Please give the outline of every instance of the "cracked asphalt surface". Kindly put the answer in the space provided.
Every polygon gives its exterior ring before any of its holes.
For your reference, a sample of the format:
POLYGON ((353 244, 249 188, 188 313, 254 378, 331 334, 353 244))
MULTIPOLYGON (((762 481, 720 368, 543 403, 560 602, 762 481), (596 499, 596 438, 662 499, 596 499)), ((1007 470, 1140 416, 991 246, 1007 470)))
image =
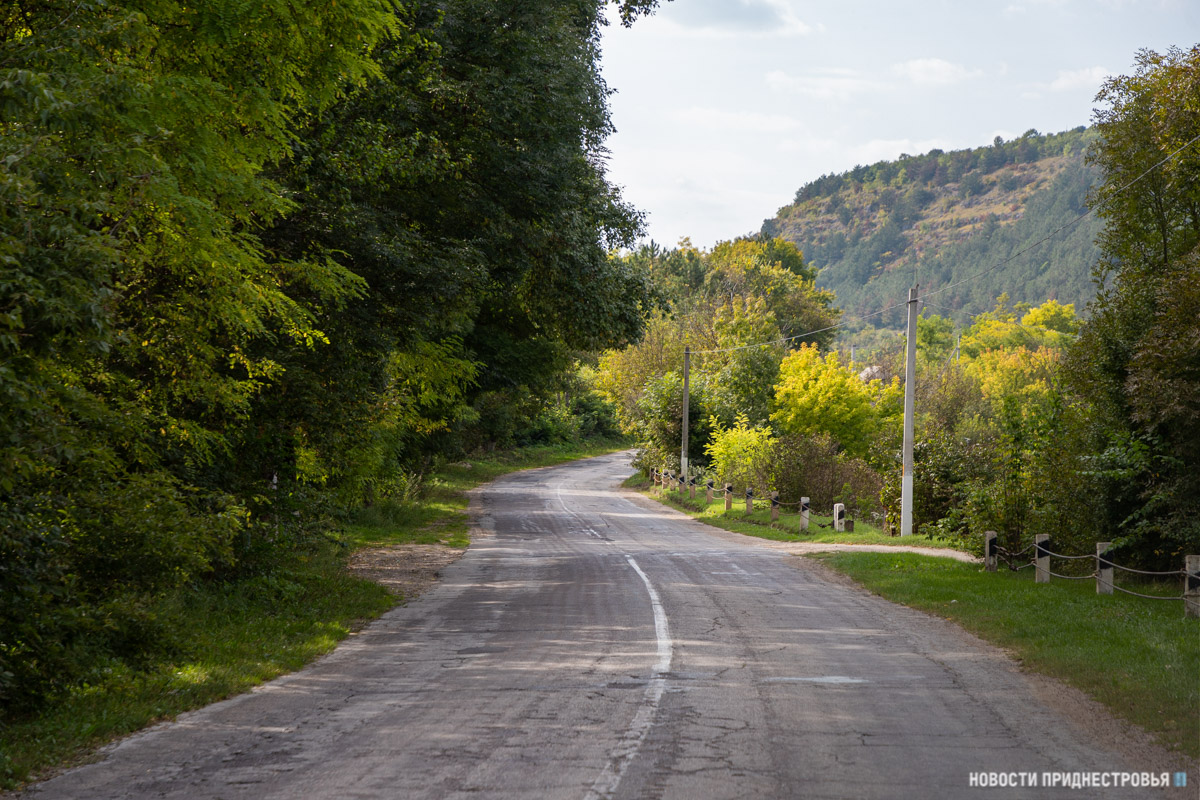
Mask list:
MULTIPOLYGON (((477 491, 474 507, 480 529, 466 556, 446 569, 438 586, 407 606, 394 610, 315 664, 254 691, 147 730, 110 747, 102 761, 72 770, 27 791, 32 798, 464 798, 869 798, 1076 797, 1065 789, 970 789, 970 772, 1140 770, 1094 744, 1088 733, 1032 700, 1026 680, 1006 657, 946 623, 821 577, 797 559, 748 539, 737 541, 616 486, 631 471, 624 453, 556 467, 515 473, 477 491)), ((1148 790, 1088 791, 1088 797, 1147 797, 1148 790)))

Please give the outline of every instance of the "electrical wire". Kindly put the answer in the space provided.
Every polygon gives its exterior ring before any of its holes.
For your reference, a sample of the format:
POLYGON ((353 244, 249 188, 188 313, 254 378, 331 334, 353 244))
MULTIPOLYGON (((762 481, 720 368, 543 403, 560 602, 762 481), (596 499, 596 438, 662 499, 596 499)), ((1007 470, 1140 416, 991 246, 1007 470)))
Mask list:
POLYGON ((694 354, 701 354, 731 352, 761 347, 767 347, 779 344, 785 344, 794 340, 840 328, 851 322, 862 321, 881 315, 889 311, 906 305, 909 300, 886 307, 881 310, 864 315, 846 318, 832 325, 823 328, 812 330, 796 335, 769 341, 726 348, 718 348, 690 351, 694 354))
MULTIPOLYGON (((1041 239, 1003 260, 975 274, 934 290, 930 291, 920 297, 932 296, 987 274, 1010 263, 1018 257, 1027 253, 1067 229, 1077 224, 1092 214, 1104 204, 1099 203, 1053 231, 1041 239)), ((1132 180, 1117 189, 1112 196, 1119 195, 1139 182, 1156 169, 1175 157, 1184 150, 1200 139, 1200 133, 1183 145, 1154 164, 1132 180)))
MULTIPOLYGON (((925 293, 916 297, 916 302, 922 302, 924 298, 933 296, 990 273, 1020 257, 1091 215, 1104 204, 1100 203, 1051 232, 1041 239, 1007 258, 975 274, 925 293)), ((914 301, 906 300, 886 307, 878 311, 863 315, 847 318, 832 325, 791 336, 769 341, 726 348, 716 348, 691 351, 698 354, 731 352, 786 343, 803 338, 843 327, 851 322, 862 321, 878 316, 914 301)), ((1142 180, 1152 172, 1181 153, 1200 139, 1200 133, 1160 160, 1133 179, 1115 190, 1110 197, 1121 194, 1142 180)))

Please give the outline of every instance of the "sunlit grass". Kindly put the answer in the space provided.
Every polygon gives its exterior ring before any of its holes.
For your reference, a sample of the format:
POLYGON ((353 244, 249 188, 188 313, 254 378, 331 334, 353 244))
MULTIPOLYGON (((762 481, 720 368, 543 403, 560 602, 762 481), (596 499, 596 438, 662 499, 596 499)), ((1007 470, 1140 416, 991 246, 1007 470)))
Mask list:
MULTIPOLYGON (((1200 758, 1200 620, 1184 618, 1182 601, 1154 600, 1124 595, 1097 595, 1093 581, 1054 581, 1036 585, 1031 571, 986 573, 979 565, 900 552, 823 554, 817 557, 887 599, 940 615, 1013 652, 1028 668, 1060 679, 1090 694, 1117 714, 1155 734, 1167 746, 1200 758)), ((1137 585, 1136 592, 1172 596, 1183 592, 1179 583, 1137 585)))
POLYGON ((61 695, 35 715, 6 721, 0 726, 1 782, 9 788, 53 765, 71 761, 100 744, 161 719, 234 695, 299 667, 330 650, 353 629, 390 608, 394 601, 381 586, 346 575, 340 561, 329 555, 292 564, 280 575, 196 586, 160 600, 154 610, 171 641, 161 654, 149 656, 136 670, 119 661, 94 664, 89 681, 61 695))

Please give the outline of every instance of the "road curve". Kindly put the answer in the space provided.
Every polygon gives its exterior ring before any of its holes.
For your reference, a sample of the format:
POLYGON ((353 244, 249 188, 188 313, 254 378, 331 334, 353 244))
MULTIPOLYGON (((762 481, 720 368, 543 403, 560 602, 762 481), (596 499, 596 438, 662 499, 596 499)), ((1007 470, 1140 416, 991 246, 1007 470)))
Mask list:
MULTIPOLYGON (((466 556, 445 570, 440 585, 406 607, 396 609, 306 669, 126 739, 108 750, 104 758, 27 790, 31 798, 255 798, 787 798, 1074 797, 1064 789, 972 790, 970 773, 1140 770, 1096 746, 1084 732, 1031 700, 1028 682, 1005 658, 941 621, 825 579, 785 553, 709 529, 616 486, 630 471, 626 453, 509 475, 478 491, 474 505, 480 530, 466 556)), ((1147 797, 1146 790, 1090 791, 1088 797, 1147 797)))

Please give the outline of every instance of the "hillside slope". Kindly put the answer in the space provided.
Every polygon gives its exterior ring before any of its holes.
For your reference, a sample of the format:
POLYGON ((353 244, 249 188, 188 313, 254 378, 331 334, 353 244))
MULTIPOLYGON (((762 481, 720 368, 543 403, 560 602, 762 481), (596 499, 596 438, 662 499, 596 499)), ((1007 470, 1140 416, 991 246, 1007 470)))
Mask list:
MULTIPOLYGON (((819 269, 817 285, 836 291, 838 304, 851 315, 869 314, 905 299, 912 282, 919 282, 923 293, 963 281, 931 298, 939 313, 960 318, 991 308, 996 297, 1005 292, 1013 302, 1040 303, 1048 299, 1075 304, 1080 311, 1095 292, 1089 273, 1098 255, 1094 242, 1102 224, 1094 215, 1075 222, 1085 210, 1088 189, 1098 180, 1098 172, 1083 159, 1094 132, 1079 128, 1045 136, 1031 130, 1017 139, 971 150, 929 153, 858 167, 844 174, 823 176, 798 190, 795 201, 764 222, 762 234, 786 238, 800 247, 808 264, 819 269)), ((870 321, 876 326, 895 327, 902 323, 902 307, 870 321)))

